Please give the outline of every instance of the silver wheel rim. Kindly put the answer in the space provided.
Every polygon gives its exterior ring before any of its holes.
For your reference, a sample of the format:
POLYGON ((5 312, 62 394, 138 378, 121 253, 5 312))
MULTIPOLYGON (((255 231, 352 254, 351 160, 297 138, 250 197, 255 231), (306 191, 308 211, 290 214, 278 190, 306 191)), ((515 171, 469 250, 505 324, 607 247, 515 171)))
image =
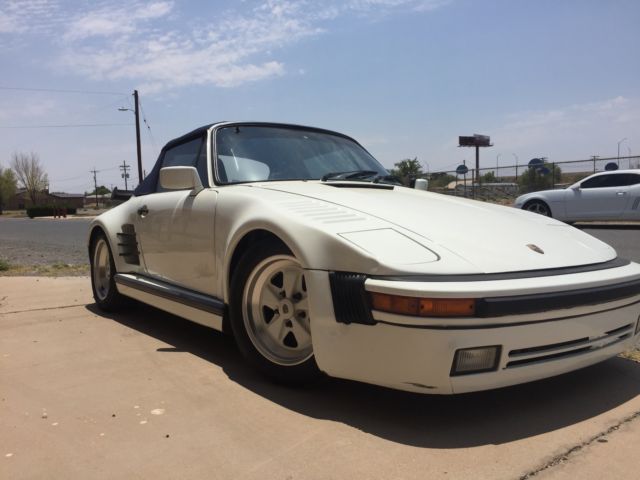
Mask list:
POLYGON ((268 360, 279 365, 290 366, 302 363, 313 355, 308 306, 308 298, 303 269, 294 257, 287 255, 278 255, 266 259, 259 263, 250 274, 244 288, 242 305, 244 325, 248 335, 255 348, 268 360))
POLYGON ((94 251, 93 262, 93 278, 96 296, 101 300, 105 300, 109 293, 111 275, 110 256, 108 246, 105 239, 102 238, 97 241, 94 251))
POLYGON ((528 205, 527 210, 536 213, 546 216, 548 216, 548 211, 547 207, 543 204, 539 202, 535 202, 528 205))

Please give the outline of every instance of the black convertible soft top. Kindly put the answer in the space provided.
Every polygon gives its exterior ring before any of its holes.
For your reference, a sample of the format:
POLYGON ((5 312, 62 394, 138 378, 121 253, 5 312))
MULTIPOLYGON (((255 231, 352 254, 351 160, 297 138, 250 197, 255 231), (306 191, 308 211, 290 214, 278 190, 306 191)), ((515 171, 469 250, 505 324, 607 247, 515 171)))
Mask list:
POLYGON ((140 196, 149 194, 155 192, 158 181, 159 173, 161 166, 161 162, 160 160, 166 150, 178 144, 184 143, 189 140, 203 136, 213 124, 209 124, 195 129, 188 133, 170 141, 163 147, 155 164, 152 170, 136 188, 134 191, 134 196, 140 196))
POLYGON ((223 124, 255 125, 266 126, 283 127, 310 130, 340 136, 348 139, 359 145, 357 141, 350 137, 341 133, 320 128, 291 124, 272 122, 261 122, 247 121, 233 122, 223 121, 209 124, 195 129, 188 133, 169 141, 162 149, 151 172, 147 175, 134 191, 134 196, 140 196, 149 194, 155 192, 159 177, 159 172, 161 168, 161 158, 166 150, 175 146, 202 136, 214 125, 223 124))

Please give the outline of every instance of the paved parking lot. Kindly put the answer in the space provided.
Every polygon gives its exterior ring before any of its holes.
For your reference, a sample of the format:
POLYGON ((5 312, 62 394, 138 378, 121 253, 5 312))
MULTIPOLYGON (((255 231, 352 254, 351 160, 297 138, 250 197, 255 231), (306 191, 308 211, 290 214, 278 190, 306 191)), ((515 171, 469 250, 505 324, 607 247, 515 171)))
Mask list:
POLYGON ((29 478, 141 478, 274 479, 577 478, 638 478, 640 471, 640 364, 620 357, 584 370, 536 383, 496 391, 450 397, 421 396, 330 378, 301 390, 272 385, 245 365, 230 338, 145 306, 128 313, 106 316, 93 308, 88 278, 0 278, 0 479, 29 478))

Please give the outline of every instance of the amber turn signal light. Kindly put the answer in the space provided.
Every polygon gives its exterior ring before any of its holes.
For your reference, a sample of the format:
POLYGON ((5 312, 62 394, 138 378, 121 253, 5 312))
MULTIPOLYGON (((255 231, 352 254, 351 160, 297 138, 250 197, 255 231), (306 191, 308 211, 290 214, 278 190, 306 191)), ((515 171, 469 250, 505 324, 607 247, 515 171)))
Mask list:
POLYGON ((473 316, 475 312, 475 299, 443 298, 421 298, 392 295, 375 292, 370 292, 371 303, 374 310, 405 315, 429 317, 464 317, 473 316))

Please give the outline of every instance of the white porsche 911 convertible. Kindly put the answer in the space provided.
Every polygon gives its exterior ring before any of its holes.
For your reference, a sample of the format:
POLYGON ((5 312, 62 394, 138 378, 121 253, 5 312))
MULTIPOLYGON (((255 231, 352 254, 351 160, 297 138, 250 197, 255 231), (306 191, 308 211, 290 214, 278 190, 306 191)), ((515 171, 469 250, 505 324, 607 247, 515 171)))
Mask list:
POLYGON ((93 291, 97 306, 107 311, 123 308, 130 297, 201 324, 232 333, 243 355, 266 374, 280 381, 298 383, 325 374, 416 392, 446 394, 490 389, 545 378, 603 361, 636 344, 640 330, 640 265, 618 257, 610 246, 559 221, 524 211, 401 187, 357 141, 335 132, 301 126, 248 122, 225 122, 202 127, 166 144, 155 166, 129 200, 94 219, 88 237, 93 291))

